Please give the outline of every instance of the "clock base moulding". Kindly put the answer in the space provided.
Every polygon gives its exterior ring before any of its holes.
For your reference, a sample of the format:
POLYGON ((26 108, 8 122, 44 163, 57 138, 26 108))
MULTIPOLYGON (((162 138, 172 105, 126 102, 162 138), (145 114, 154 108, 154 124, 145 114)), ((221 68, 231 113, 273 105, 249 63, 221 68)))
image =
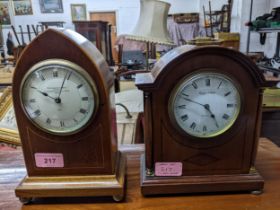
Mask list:
POLYGON ((46 176, 42 177, 38 176, 34 176, 30 177, 26 176, 15 190, 16 196, 20 199, 22 203, 27 203, 31 202, 33 198, 60 197, 66 197, 103 196, 113 196, 113 199, 118 202, 123 200, 125 193, 125 180, 126 160, 124 155, 119 152, 118 157, 116 161, 116 173, 112 175, 99 175, 77 176, 46 176))
POLYGON ((220 175, 213 175, 191 176, 186 176, 176 177, 176 180, 172 177, 147 176, 144 154, 141 159, 140 177, 141 191, 144 196, 151 195, 175 194, 184 193, 195 193, 218 192, 248 191, 254 194, 260 194, 264 186, 264 180, 260 175, 255 169, 251 170, 248 174, 242 174, 220 175))

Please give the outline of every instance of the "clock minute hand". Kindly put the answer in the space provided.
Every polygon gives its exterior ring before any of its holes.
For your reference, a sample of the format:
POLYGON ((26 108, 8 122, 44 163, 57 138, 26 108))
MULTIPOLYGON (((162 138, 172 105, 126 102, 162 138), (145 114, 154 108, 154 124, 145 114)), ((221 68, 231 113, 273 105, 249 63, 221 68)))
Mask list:
POLYGON ((64 86, 65 81, 67 77, 68 73, 66 73, 61 86, 57 99, 60 99, 60 97, 62 90, 64 86))
POLYGON ((209 104, 205 104, 204 107, 211 115, 211 118, 213 118, 215 122, 216 127, 219 128, 219 126, 216 118, 212 111, 210 109, 210 105, 209 104))
POLYGON ((36 90, 43 95, 52 99, 54 100, 56 99, 48 95, 48 93, 42 91, 37 89, 36 87, 31 86, 31 88, 36 90))

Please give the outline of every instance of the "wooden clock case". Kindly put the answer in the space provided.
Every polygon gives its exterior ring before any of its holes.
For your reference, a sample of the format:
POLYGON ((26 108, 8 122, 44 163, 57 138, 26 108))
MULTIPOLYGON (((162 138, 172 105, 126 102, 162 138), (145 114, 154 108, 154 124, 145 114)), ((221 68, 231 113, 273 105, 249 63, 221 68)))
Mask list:
POLYGON ((261 191, 264 185, 264 181, 254 167, 254 163, 257 151, 261 119, 262 95, 262 88, 265 84, 263 76, 254 63, 249 60, 246 56, 236 51, 230 49, 218 47, 212 47, 196 48, 192 46, 182 46, 169 52, 160 59, 150 73, 138 74, 136 78, 136 84, 138 88, 144 92, 144 124, 145 154, 142 159, 141 166, 141 189, 143 195, 183 193, 211 192, 228 191, 261 191), (212 71, 223 74, 236 81, 240 88, 241 94, 241 111, 236 121, 232 127, 221 135, 207 139, 199 139, 183 133, 176 129, 169 116, 168 111, 168 106, 170 95, 178 83, 183 78, 196 72, 203 72, 205 71, 212 71), (182 176, 176 177, 163 177, 155 176, 155 162, 181 162, 183 166, 182 171, 182 176))
POLYGON ((114 100, 113 75, 103 57, 93 44, 79 34, 73 31, 64 29, 58 30, 52 29, 48 29, 31 42, 27 47, 21 56, 17 64, 13 80, 13 100, 16 117, 28 176, 19 184, 15 191, 16 195, 22 200, 29 199, 35 197, 62 197, 85 196, 111 196, 118 201, 122 199, 124 195, 125 171, 125 160, 118 151, 116 129, 116 117, 114 100), (63 59, 81 66, 89 75, 95 83, 98 91, 98 95, 99 105, 93 118, 87 127, 77 133, 68 136, 54 135, 37 128, 28 118, 25 114, 20 101, 20 87, 22 79, 29 69, 38 62, 43 61, 48 59, 63 59), (64 168, 40 168, 36 167, 34 153, 62 153, 64 158, 64 168))

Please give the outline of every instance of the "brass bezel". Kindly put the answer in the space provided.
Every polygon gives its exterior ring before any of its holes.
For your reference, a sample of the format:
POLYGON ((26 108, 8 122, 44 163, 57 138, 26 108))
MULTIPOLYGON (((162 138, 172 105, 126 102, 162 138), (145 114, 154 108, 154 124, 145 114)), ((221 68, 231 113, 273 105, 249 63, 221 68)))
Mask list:
POLYGON ((32 66, 27 72, 24 76, 21 82, 20 87, 20 99, 21 107, 27 117, 32 123, 33 125, 43 131, 48 132, 46 133, 62 136, 66 136, 78 133, 80 131, 86 128, 94 118, 97 112, 97 110, 99 106, 99 97, 95 82, 92 80, 90 76, 83 68, 76 64, 72 62, 67 60, 54 58, 55 59, 48 59, 40 62, 32 66), (92 94, 93 92, 94 102, 94 106, 93 110, 92 115, 84 125, 79 128, 75 130, 69 131, 56 131, 51 129, 47 129, 43 127, 34 121, 29 115, 24 106, 23 101, 23 88, 26 81, 29 76, 35 71, 48 65, 57 65, 66 66, 66 67, 71 69, 76 72, 84 78, 88 83, 91 88, 92 94))
POLYGON ((240 113, 241 107, 242 106, 241 99, 242 98, 241 89, 237 82, 233 79, 225 74, 219 73, 213 69, 206 69, 208 70, 199 71, 186 76, 182 78, 179 82, 173 89, 171 92, 168 102, 168 111, 169 117, 171 120, 171 122, 177 130, 178 130, 182 133, 189 135, 196 138, 207 139, 216 137, 221 135, 227 131, 233 126, 237 119, 240 113), (195 80, 205 74, 208 76, 214 75, 222 77, 231 82, 234 87, 235 87, 237 91, 239 96, 237 101, 239 106, 236 113, 229 124, 221 130, 211 135, 195 135, 191 133, 188 132, 181 127, 177 121, 173 109, 174 111, 174 103, 178 92, 179 92, 185 87, 186 81, 191 82, 189 81, 195 80))

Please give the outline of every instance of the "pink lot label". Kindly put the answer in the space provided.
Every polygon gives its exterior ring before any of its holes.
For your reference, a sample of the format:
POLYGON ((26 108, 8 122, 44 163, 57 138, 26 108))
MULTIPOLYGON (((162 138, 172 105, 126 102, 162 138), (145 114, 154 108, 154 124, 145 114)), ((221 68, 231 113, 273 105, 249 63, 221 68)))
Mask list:
POLYGON ((155 175, 158 176, 182 176, 182 163, 180 162, 157 162, 155 165, 155 175))
POLYGON ((63 154, 59 153, 35 153, 35 158, 36 166, 40 168, 63 168, 64 166, 64 161, 63 154))

